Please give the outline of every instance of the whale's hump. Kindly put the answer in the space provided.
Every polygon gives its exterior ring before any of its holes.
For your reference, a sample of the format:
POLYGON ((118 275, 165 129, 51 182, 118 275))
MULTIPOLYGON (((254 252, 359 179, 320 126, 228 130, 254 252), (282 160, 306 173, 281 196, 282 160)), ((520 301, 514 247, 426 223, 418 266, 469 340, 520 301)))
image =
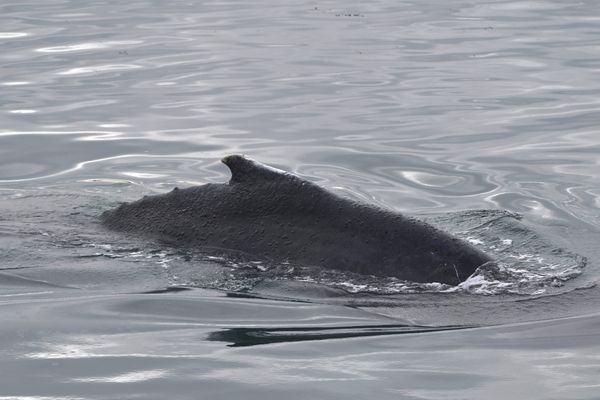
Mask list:
POLYGON ((256 182, 262 180, 297 179, 299 179, 294 175, 285 171, 262 164, 245 156, 236 154, 224 157, 221 161, 229 167, 232 175, 229 184, 256 182))

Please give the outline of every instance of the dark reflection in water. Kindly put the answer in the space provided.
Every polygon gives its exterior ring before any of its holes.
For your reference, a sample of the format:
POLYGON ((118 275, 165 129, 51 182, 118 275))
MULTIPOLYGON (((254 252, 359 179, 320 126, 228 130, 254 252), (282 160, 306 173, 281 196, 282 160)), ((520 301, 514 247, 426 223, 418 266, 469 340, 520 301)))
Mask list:
POLYGON ((227 342, 229 347, 243 347, 277 343, 322 340, 377 336, 409 334, 414 334, 473 328, 473 326, 451 326, 433 327, 402 325, 362 325, 364 326, 308 327, 288 327, 266 328, 231 328, 220 331, 211 332, 206 340, 227 342))

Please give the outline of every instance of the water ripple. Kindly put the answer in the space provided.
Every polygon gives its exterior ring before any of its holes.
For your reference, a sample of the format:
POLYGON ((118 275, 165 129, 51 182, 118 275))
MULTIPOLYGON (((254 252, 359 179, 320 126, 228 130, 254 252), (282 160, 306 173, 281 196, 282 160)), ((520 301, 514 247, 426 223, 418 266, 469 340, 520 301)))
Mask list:
POLYGON ((101 73, 103 72, 119 70, 128 70, 133 69, 142 68, 142 66, 131 64, 108 64, 106 65, 98 65, 94 66, 73 68, 65 71, 59 72, 58 75, 69 75, 92 74, 101 73))
POLYGON ((58 53, 78 51, 91 50, 104 49, 126 45, 133 45, 143 43, 142 41, 128 41, 123 41, 92 42, 70 45, 66 45, 49 47, 45 47, 36 49, 36 51, 43 53, 58 53))

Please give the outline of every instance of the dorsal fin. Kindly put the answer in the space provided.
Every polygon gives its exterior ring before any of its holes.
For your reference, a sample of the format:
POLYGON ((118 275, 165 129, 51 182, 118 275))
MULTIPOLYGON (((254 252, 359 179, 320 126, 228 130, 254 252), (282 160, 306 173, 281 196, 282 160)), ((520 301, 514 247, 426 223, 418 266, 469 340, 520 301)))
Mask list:
POLYGON ((293 175, 281 170, 262 164, 242 155, 231 155, 224 157, 221 161, 228 166, 231 172, 232 176, 229 183, 251 182, 259 180, 268 180, 279 179, 289 177, 293 177, 293 175))

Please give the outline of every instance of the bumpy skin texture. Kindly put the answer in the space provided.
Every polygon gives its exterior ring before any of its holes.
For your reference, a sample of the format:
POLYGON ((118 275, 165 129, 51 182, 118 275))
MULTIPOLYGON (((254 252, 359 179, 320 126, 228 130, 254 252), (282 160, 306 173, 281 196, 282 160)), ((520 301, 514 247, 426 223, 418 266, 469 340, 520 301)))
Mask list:
POLYGON ((280 262, 286 261, 380 276, 392 276, 416 282, 438 282, 455 285, 466 279, 481 265, 491 260, 488 256, 468 244, 425 223, 394 212, 343 198, 297 176, 271 168, 239 155, 232 155, 221 160, 231 169, 232 177, 228 184, 209 184, 183 189, 175 189, 170 193, 147 197, 102 213, 101 220, 108 228, 126 232, 133 232, 151 237, 172 245, 204 249, 219 248, 250 254, 258 258, 280 262))

